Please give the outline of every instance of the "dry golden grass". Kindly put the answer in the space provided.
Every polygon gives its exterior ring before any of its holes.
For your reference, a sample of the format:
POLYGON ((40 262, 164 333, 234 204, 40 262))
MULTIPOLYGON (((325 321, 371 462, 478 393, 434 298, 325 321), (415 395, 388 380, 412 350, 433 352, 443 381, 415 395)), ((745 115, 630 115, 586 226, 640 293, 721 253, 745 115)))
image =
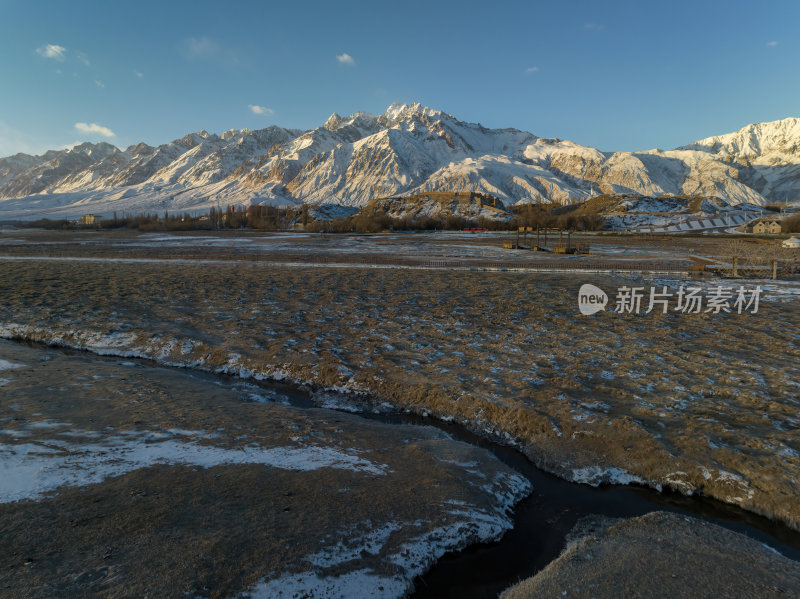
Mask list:
POLYGON ((576 468, 620 468, 653 484, 707 494, 780 519, 796 527, 800 521, 800 445, 796 399, 800 357, 796 334, 800 321, 796 300, 786 303, 765 301, 757 314, 680 314, 627 316, 604 312, 590 318, 579 316, 575 301, 579 285, 590 280, 611 293, 621 284, 661 284, 648 279, 389 269, 279 268, 248 264, 97 264, 29 262, 1 265, 0 322, 19 322, 22 337, 52 339, 58 332, 76 331, 61 340, 74 345, 88 344, 86 331, 136 333, 126 346, 161 360, 285 376, 323 386, 348 386, 403 408, 452 417, 481 432, 516 441, 534 462, 569 478, 576 468), (186 340, 195 344, 183 351, 186 340))

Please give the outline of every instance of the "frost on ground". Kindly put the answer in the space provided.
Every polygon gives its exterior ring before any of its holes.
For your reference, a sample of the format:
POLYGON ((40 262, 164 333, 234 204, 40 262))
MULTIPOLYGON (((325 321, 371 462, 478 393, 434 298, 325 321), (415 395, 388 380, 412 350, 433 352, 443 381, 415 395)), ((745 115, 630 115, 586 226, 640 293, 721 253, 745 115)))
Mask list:
MULTIPOLYGON (((149 357, 160 362, 253 378, 294 380, 351 392, 348 400, 331 403, 324 393, 318 395, 319 404, 358 407, 372 401, 463 423, 483 433, 520 446, 537 464, 567 478, 584 478, 591 483, 641 480, 653 487, 706 494, 782 520, 796 527, 800 524, 800 449, 798 405, 800 307, 789 281, 764 290, 758 314, 660 314, 623 315, 605 311, 588 318, 579 314, 575 298, 581 283, 591 282, 613 294, 620 285, 678 285, 676 279, 473 272, 279 268, 253 263, 157 264, 53 263, 44 261, 0 264, 0 274, 8 284, 0 292, 0 335, 88 349, 109 355, 149 357)), ((4 380, 17 379, 17 369, 1 371, 4 380)))
MULTIPOLYGON (((543 267, 556 263, 573 265, 633 261, 643 268, 653 268, 666 261, 685 265, 688 270, 693 263, 689 256, 715 255, 726 242, 711 238, 692 238, 689 247, 682 247, 669 238, 649 238, 584 235, 571 235, 570 241, 591 247, 590 254, 560 255, 547 252, 518 251, 502 247, 504 243, 515 241, 515 235, 508 232, 459 232, 371 234, 359 235, 290 234, 234 232, 209 234, 193 233, 138 234, 131 232, 99 233, 42 231, 33 230, 21 233, 19 238, 4 239, 0 249, 4 257, 45 257, 83 261, 110 259, 122 261, 173 260, 187 259, 214 262, 236 260, 274 261, 280 263, 394 263, 405 264, 423 261, 469 264, 479 262, 510 262, 543 267)), ((552 234, 542 236, 535 242, 549 248, 562 239, 552 234)), ((521 235, 519 242, 526 246, 534 243, 535 232, 521 235)))
POLYGON ((531 490, 529 482, 482 449, 457 442, 432 427, 382 424, 337 411, 286 406, 287 396, 279 389, 264 390, 236 379, 229 383, 190 371, 159 368, 84 354, 72 355, 0 341, 0 360, 20 366, 4 388, 0 411, 0 572, 8 596, 127 595, 175 596, 236 595, 275 596, 276 589, 317 597, 364 595, 399 597, 409 589, 413 579, 447 551, 498 538, 511 527, 510 508, 531 490))
MULTIPOLYGON (((37 255, 42 259, 0 263, 0 273, 9 284, 0 294, 1 335, 85 348, 108 355, 149 357, 159 362, 259 379, 296 380, 350 393, 332 399, 320 391, 311 401, 350 411, 388 405, 467 425, 480 432, 520 446, 538 464, 565 477, 595 483, 641 480, 654 487, 707 494, 799 525, 800 442, 797 433, 798 330, 800 326, 798 282, 733 281, 764 289, 759 314, 680 314, 620 315, 605 311, 589 318, 578 314, 575 298, 581 283, 595 283, 612 295, 619 286, 699 285, 707 293, 725 279, 690 280, 589 274, 567 275, 430 270, 355 268, 302 268, 304 258, 315 257, 340 263, 375 258, 446 261, 509 260, 531 263, 554 260, 692 264, 691 257, 722 257, 724 242, 708 237, 686 239, 600 236, 589 238, 590 256, 559 257, 543 252, 516 252, 502 248, 503 237, 489 234, 293 235, 174 234, 14 232, 23 243, 3 246, 3 254, 37 255), (96 261, 48 262, 49 253, 96 261), (150 262, 104 262, 133 256, 150 262), (290 260, 292 267, 275 267, 278 260, 290 260)), ((11 381, 16 371, 4 370, 0 377, 11 381)))
POLYGON ((24 365, 18 364, 13 363, 6 360, 0 359, 0 371, 4 370, 8 370, 25 367, 24 365))
MULTIPOLYGON (((605 311, 588 318, 579 314, 575 300, 581 283, 592 282, 612 295, 619 286, 676 286, 677 279, 620 276, 321 268, 282 268, 256 263, 56 263, 43 260, 20 263, 0 262, 0 274, 8 284, 0 292, 1 335, 89 349, 109 355, 149 357, 159 362, 260 379, 287 379, 350 392, 348 400, 334 403, 358 408, 372 401, 463 423, 483 433, 517 445, 539 465, 568 479, 586 477, 589 483, 640 480, 652 486, 706 494, 800 526, 800 449, 798 405, 800 307, 789 282, 765 289, 758 314, 617 314, 605 311)), ((1 371, 2 379, 17 379, 19 369, 1 371)))
POLYGON ((510 587, 501 595, 501 599, 531 599, 543 597, 569 597, 607 599, 622 597, 735 597, 745 599, 761 599, 797 596, 800 592, 800 564, 779 554, 772 549, 748 537, 707 522, 684 516, 662 512, 653 512, 644 516, 623 520, 588 518, 578 526, 573 540, 559 557, 536 575, 510 587))
POLYGON ((570 481, 587 484, 594 486, 598 486, 601 484, 618 484, 645 483, 646 481, 623 470, 618 468, 603 468, 595 466, 574 469, 571 474, 570 481))
POLYGON ((325 447, 316 446, 264 448, 246 445, 231 449, 183 441, 165 440, 149 443, 142 437, 128 435, 124 438, 109 436, 104 438, 103 443, 89 444, 77 444, 60 440, 48 440, 46 445, 30 443, 20 444, 0 444, 0 503, 38 497, 62 487, 78 487, 101 482, 107 478, 157 464, 175 464, 194 465, 206 468, 220 465, 243 464, 260 464, 288 470, 307 471, 323 468, 347 469, 374 474, 384 474, 382 466, 344 452, 325 447))

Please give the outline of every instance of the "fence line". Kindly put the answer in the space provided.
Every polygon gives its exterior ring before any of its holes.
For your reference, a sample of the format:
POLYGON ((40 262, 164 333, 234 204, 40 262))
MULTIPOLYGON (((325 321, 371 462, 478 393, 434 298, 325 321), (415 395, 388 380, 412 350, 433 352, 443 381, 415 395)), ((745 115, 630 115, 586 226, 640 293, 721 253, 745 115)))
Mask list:
POLYGON ((69 250, 61 251, 50 248, 37 252, 28 246, 20 251, 2 252, 0 256, 16 257, 59 258, 131 259, 162 260, 167 263, 172 260, 252 261, 258 262, 318 264, 396 266, 434 268, 460 268, 526 270, 627 271, 631 272, 654 271, 707 273, 706 265, 672 262, 543 260, 539 261, 499 261, 472 259, 439 259, 389 256, 380 254, 360 255, 305 255, 298 253, 274 254, 257 254, 246 252, 174 252, 167 256, 158 252, 128 248, 123 252, 96 251, 84 252, 69 250))

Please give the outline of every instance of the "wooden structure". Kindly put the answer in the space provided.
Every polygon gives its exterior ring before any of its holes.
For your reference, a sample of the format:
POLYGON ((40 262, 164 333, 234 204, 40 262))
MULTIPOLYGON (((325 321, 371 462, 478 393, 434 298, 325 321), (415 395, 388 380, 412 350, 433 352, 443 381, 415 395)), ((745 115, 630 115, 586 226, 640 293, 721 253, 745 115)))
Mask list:
POLYGON ((571 240, 571 231, 567 231, 557 228, 535 228, 536 236, 536 240, 535 245, 528 245, 527 233, 531 233, 531 244, 533 241, 533 235, 534 227, 518 227, 514 241, 505 243, 502 246, 507 249, 529 249, 535 251, 539 251, 552 252, 558 254, 566 254, 589 253, 589 246, 585 244, 572 245, 571 240), (552 247, 548 249, 548 235, 552 235, 553 241, 552 247), (554 238, 558 234, 558 241, 554 238), (522 238, 520 241, 520 234, 522 234, 522 238))

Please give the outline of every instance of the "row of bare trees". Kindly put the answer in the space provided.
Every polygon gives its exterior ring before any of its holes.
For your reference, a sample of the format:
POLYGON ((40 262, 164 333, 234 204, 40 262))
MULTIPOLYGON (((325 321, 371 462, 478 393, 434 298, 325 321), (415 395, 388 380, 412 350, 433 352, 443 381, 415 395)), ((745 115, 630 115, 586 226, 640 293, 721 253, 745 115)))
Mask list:
POLYGON ((725 274, 732 276, 744 276, 767 277, 772 276, 773 268, 777 267, 778 275, 794 275, 800 272, 800 251, 796 249, 783 248, 780 241, 772 242, 764 242, 755 240, 733 239, 724 244, 720 257, 730 264, 725 270, 725 274))

